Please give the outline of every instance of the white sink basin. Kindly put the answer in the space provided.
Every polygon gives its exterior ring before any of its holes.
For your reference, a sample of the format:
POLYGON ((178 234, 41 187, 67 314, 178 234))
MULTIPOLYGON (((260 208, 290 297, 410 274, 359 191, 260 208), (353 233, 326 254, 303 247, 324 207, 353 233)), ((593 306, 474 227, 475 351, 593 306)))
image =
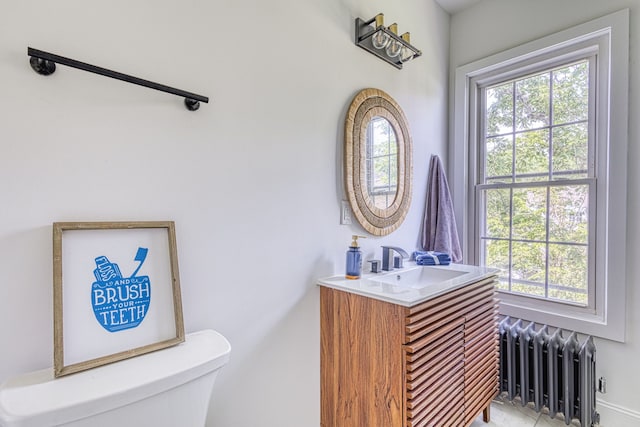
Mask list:
POLYGON ((394 271, 383 275, 367 279, 368 280, 391 285, 416 289, 421 289, 428 286, 438 284, 466 274, 471 274, 467 271, 454 269, 454 268, 445 269, 434 267, 417 267, 415 268, 394 271))
POLYGON ((439 295, 470 283, 496 275, 497 270, 489 268, 460 264, 452 264, 445 266, 419 266, 412 262, 405 262, 405 268, 383 273, 365 273, 359 280, 347 280, 343 275, 324 278, 319 280, 320 285, 385 301, 407 306, 412 306, 439 295))

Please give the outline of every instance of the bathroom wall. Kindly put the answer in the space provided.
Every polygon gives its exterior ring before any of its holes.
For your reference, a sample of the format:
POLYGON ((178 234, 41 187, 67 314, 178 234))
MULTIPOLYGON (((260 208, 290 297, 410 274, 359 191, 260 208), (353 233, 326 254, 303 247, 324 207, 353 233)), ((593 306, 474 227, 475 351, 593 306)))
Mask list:
POLYGON ((353 233, 365 233, 358 225, 339 225, 340 200, 344 197, 341 170, 344 114, 352 97, 363 87, 382 88, 398 101, 408 117, 414 141, 414 187, 412 208, 400 229, 387 237, 362 239, 365 258, 380 257, 380 244, 396 244, 410 250, 417 245, 430 154, 446 156, 449 17, 433 0, 284 0, 182 1, 156 0, 93 2, 80 1, 0 0, 0 230, 0 382, 14 375, 52 366, 52 260, 51 223, 59 221, 175 220, 186 332, 212 327, 227 336, 233 346, 231 361, 219 376, 207 425, 219 427, 302 427, 319 425, 319 308, 316 278, 344 272, 344 255, 353 233), (383 11, 389 24, 397 20, 401 31, 411 31, 413 43, 425 54, 399 71, 353 45, 354 17, 369 18, 383 11), (25 50, 29 46, 211 97, 197 112, 186 111, 180 98, 62 66, 46 78, 31 71, 25 50))
POLYGON ((637 261, 640 256, 640 195, 637 190, 640 186, 640 175, 636 166, 640 161, 640 123, 637 119, 640 114, 640 0, 634 0, 540 0, 534 1, 484 0, 474 6, 453 16, 451 22, 450 66, 452 74, 457 67, 521 44, 624 8, 630 8, 630 82, 628 167, 626 275, 627 279, 627 322, 626 326, 627 342, 623 344, 597 339, 597 375, 607 377, 607 394, 598 394, 598 410, 602 416, 602 426, 640 426, 640 370, 637 366, 640 350, 640 292, 637 285, 640 274, 640 266, 637 261))

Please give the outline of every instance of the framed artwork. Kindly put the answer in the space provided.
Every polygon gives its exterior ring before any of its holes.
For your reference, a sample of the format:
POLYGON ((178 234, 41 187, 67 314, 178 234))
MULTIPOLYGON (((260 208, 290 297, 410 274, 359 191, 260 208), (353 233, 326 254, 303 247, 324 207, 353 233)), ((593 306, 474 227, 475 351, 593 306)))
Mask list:
POLYGON ((54 342, 54 376, 59 377, 168 347, 184 341, 184 330, 174 221, 150 221, 146 222, 57 222, 53 224, 54 342))

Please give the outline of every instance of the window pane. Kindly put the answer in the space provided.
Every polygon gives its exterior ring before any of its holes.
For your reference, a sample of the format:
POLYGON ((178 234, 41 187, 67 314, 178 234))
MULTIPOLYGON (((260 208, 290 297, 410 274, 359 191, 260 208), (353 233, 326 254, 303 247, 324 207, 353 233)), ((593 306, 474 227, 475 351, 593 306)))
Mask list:
POLYGON ((586 178, 588 167, 588 132, 586 123, 575 124, 557 127, 553 129, 553 173, 555 178, 572 179, 586 178))
POLYGON ((485 175, 488 179, 494 177, 508 177, 511 181, 513 160, 513 136, 508 136, 486 138, 486 168, 485 175))
POLYGON ((371 141, 371 145, 373 149, 373 156, 379 156, 386 155, 397 152, 397 144, 395 132, 390 123, 384 118, 376 116, 369 123, 367 131, 367 136, 371 141))
MULTIPOLYGON (((391 146, 388 140, 388 134, 381 132, 382 133, 377 133, 373 140, 371 144, 373 151, 373 157, 384 156, 389 154, 391 146)), ((380 129, 377 126, 376 129, 380 129)))
POLYGON ((490 189, 486 191, 485 234, 488 237, 509 238, 510 234, 510 190, 506 189, 490 189))
POLYGON ((587 305, 587 282, 588 278, 587 251, 587 246, 563 245, 559 245, 549 244, 549 296, 548 297, 587 305))
POLYGON ((546 257, 546 245, 542 243, 512 242, 512 282, 511 291, 516 292, 539 296, 545 296, 545 281, 546 273, 545 269, 546 257))
POLYGON ((554 124, 561 124, 584 120, 587 120, 588 114, 588 62, 583 62, 559 69, 552 72, 553 78, 553 120, 554 124))
POLYGON ((513 132, 513 83, 509 83, 503 85, 486 89, 486 110, 487 114, 486 127, 486 135, 497 135, 513 132))
POLYGON ((547 191, 545 187, 542 188, 513 189, 513 239, 545 241, 546 239, 547 191))
POLYGON ((496 268, 500 270, 498 274, 499 280, 498 288, 508 290, 509 264, 509 241, 485 239, 484 243, 485 265, 492 268, 496 268))
POLYGON ((526 181, 532 181, 547 180, 549 173, 549 131, 545 128, 544 130, 530 131, 516 135, 516 158, 515 162, 516 172, 516 180, 521 182, 526 181))
POLYGON ((552 187, 550 190, 549 237, 551 241, 588 244, 588 186, 584 185, 575 185, 573 186, 552 187))
POLYGON ((508 291, 509 289, 509 283, 508 278, 504 277, 498 277, 498 282, 497 282, 495 287, 499 290, 508 291))
POLYGON ((545 126, 549 124, 550 99, 550 73, 544 73, 517 81, 515 90, 516 94, 515 114, 516 130, 524 130, 538 128, 545 126))
POLYGON ((389 179, 390 161, 389 157, 380 157, 373 159, 374 173, 374 190, 382 187, 387 189, 389 185, 389 179))
POLYGON ((390 185, 391 187, 389 191, 394 192, 397 186, 398 181, 397 174, 398 176, 398 171, 397 156, 392 155, 389 159, 389 175, 390 185))
POLYGON ((486 265, 500 270, 499 277, 507 277, 509 270, 509 242, 504 240, 485 239, 484 241, 485 245, 486 265))

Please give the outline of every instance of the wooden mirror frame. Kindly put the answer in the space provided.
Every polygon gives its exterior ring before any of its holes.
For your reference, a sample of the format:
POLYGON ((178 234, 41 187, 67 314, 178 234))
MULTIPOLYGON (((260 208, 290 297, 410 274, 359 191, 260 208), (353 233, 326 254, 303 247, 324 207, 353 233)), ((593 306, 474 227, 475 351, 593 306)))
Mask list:
POLYGON ((347 113, 345 122, 344 173, 347 197, 354 215, 365 230, 374 235, 381 236, 389 234, 397 229, 405 219, 411 202, 412 192, 412 142, 407 120, 398 103, 390 96, 382 90, 371 88, 367 88, 359 92, 353 99, 347 113), (392 204, 384 209, 377 208, 368 194, 366 180, 366 156, 367 128, 371 119, 377 115, 388 120, 395 132, 398 145, 398 182, 396 196, 392 204))

